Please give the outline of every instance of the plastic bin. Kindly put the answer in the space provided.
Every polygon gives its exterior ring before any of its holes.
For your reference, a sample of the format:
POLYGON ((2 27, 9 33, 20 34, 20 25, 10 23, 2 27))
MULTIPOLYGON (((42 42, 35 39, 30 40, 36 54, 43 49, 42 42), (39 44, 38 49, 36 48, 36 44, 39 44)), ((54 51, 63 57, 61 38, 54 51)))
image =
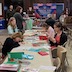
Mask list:
POLYGON ((1 19, 3 20, 0 20, 0 29, 5 29, 5 19, 1 19))

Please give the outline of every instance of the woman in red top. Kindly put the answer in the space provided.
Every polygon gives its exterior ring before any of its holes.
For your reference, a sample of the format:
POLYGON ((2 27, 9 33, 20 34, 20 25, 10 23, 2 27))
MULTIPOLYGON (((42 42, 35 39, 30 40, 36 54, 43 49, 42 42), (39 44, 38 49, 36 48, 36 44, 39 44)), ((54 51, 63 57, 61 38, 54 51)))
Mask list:
POLYGON ((52 37, 50 37, 50 43, 53 48, 53 46, 56 47, 59 45, 63 45, 67 40, 67 37, 65 33, 63 31, 63 27, 61 23, 59 22, 58 22, 54 24, 54 29, 56 33, 54 38, 52 37))

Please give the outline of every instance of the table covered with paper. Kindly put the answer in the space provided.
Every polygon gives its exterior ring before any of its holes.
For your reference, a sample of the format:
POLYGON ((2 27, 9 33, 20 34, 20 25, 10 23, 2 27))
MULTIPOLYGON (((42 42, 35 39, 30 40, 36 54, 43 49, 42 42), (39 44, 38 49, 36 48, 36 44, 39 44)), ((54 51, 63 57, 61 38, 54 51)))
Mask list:
MULTIPOLYGON (((18 47, 13 49, 11 52, 11 53, 20 52, 24 52, 24 55, 22 55, 22 59, 20 59, 14 60, 20 65, 20 69, 19 67, 18 72, 55 72, 53 71, 57 68, 53 66, 51 53, 50 48, 50 47, 47 42, 47 40, 43 40, 45 39, 41 40, 39 39, 39 35, 43 35, 39 32, 41 31, 33 30, 26 30, 24 36, 24 44, 20 44, 22 45, 18 47)), ((6 58, 4 62, 4 63, 8 61, 8 59, 10 56, 6 58)), ((46 35, 44 34, 43 34, 44 36, 46 35)))

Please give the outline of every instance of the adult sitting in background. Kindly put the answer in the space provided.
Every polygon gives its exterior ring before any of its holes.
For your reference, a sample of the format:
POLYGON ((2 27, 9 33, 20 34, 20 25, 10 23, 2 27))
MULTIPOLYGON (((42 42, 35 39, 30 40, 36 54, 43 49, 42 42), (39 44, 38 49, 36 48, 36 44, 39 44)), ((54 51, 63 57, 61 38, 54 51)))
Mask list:
POLYGON ((26 28, 27 30, 31 30, 33 26, 33 21, 27 14, 26 16, 26 20, 27 18, 26 23, 26 28))
POLYGON ((9 20, 7 30, 8 28, 8 34, 11 34, 19 32, 18 31, 16 24, 16 19, 13 17, 12 16, 9 20))
POLYGON ((63 31, 63 27, 61 23, 59 22, 58 22, 54 24, 54 29, 56 33, 55 37, 50 37, 50 43, 53 49, 54 48, 58 46, 58 45, 62 45, 67 41, 67 37, 65 33, 63 31))
POLYGON ((9 52, 14 48, 20 46, 19 42, 22 41, 23 37, 21 33, 15 33, 11 36, 13 37, 9 37, 5 40, 2 50, 2 58, 4 58, 7 54, 7 52, 9 52))
POLYGON ((17 26, 20 32, 24 31, 23 30, 23 24, 24 20, 21 14, 22 12, 22 7, 21 6, 17 6, 16 11, 16 12, 13 16, 15 17, 17 26))
POLYGON ((50 14, 48 14, 48 18, 45 22, 45 23, 50 24, 51 27, 53 27, 55 23, 55 21, 56 20, 52 19, 52 15, 50 14))
POLYGON ((55 34, 54 29, 49 25, 51 24, 43 24, 42 26, 44 33, 45 31, 48 37, 49 40, 50 37, 54 37, 55 34))

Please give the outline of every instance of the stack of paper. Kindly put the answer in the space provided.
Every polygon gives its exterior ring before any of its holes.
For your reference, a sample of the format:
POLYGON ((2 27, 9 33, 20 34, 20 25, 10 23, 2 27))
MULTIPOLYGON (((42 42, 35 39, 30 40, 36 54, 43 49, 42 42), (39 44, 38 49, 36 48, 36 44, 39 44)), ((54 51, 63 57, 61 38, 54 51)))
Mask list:
POLYGON ((19 64, 1 64, 0 66, 0 70, 4 70, 13 71, 17 71, 19 67, 19 64))
POLYGON ((39 70, 40 69, 48 70, 55 71, 56 67, 54 66, 40 66, 39 70))

